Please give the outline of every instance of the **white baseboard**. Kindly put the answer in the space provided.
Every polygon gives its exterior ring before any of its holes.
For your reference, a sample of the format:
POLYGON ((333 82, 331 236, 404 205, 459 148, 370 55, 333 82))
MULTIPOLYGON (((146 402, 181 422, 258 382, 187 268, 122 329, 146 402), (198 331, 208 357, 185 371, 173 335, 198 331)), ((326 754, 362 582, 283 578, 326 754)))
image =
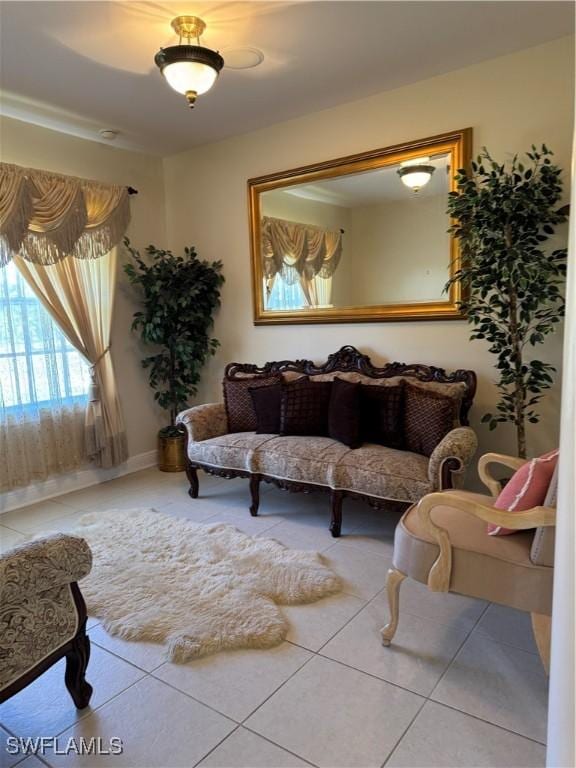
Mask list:
POLYGON ((41 501, 47 500, 63 494, 78 490, 122 476, 155 466, 157 462, 157 450, 152 450, 129 458, 124 464, 107 470, 92 468, 84 469, 50 478, 45 481, 4 493, 0 494, 0 514, 41 501))

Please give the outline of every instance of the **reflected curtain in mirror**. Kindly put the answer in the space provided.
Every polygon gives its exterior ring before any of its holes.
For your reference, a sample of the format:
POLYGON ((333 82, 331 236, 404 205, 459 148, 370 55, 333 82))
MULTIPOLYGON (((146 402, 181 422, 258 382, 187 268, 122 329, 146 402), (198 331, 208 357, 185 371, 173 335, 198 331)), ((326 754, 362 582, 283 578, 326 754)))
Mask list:
MULTIPOLYGON (((342 251, 342 231, 329 231, 316 226, 264 216, 261 225, 262 243, 263 271, 267 298, 272 296, 276 278, 280 279, 286 286, 293 286, 299 282, 304 300, 303 306, 316 307, 328 296, 332 277, 340 262, 342 251), (325 283, 328 287, 320 287, 319 283, 325 283)), ((291 291, 284 302, 276 300, 276 305, 281 309, 296 308, 294 292, 291 291)))

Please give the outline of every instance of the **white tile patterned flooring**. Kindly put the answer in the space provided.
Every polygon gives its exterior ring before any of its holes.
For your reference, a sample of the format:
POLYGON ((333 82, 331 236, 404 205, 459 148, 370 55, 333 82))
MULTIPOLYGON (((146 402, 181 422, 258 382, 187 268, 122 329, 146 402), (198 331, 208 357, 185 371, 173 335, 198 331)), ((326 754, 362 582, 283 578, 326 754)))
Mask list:
POLYGON ((89 709, 76 711, 64 687, 63 661, 0 707, 0 768, 49 766, 150 767, 204 766, 214 768, 355 767, 486 766, 544 766, 545 758, 547 686, 526 614, 455 595, 432 594, 423 586, 406 580, 402 586, 399 630, 390 649, 382 647, 378 630, 386 621, 385 576, 391 561, 393 533, 399 510, 376 512, 357 502, 345 502, 343 536, 335 541, 328 532, 328 499, 324 494, 292 495, 270 487, 263 488, 259 518, 249 517, 247 481, 201 477, 201 498, 189 500, 185 477, 148 470, 0 516, 0 549, 6 549, 36 534, 73 528, 82 512, 106 508, 150 507, 197 522, 220 521, 232 524, 249 534, 274 537, 291 548, 318 549, 343 580, 344 592, 315 604, 283 608, 291 626, 287 641, 275 649, 227 652, 179 666, 164 661, 163 647, 111 638, 93 617, 88 623, 93 651, 87 675, 95 690, 89 709), (71 737, 121 738, 125 749, 119 757, 44 754, 39 757, 10 757, 1 744, 9 736, 59 736, 59 748, 71 737))

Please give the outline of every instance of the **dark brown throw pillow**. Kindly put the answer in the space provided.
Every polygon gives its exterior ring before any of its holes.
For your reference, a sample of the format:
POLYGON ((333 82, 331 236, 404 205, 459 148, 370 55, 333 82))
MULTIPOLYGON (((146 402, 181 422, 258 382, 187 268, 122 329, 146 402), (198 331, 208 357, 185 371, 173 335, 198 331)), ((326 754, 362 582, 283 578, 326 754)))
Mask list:
POLYGON ((306 377, 288 383, 283 388, 281 406, 281 422, 280 435, 328 436, 328 415, 332 382, 314 382, 306 377))
POLYGON ((357 448, 361 445, 360 428, 360 400, 361 384, 347 381, 336 377, 333 381, 330 397, 328 419, 328 436, 352 448, 357 448))
POLYGON ((403 429, 404 383, 391 386, 361 385, 360 402, 360 432, 362 441, 372 443, 380 444, 391 448, 402 449, 404 445, 403 429))
POLYGON ((271 385, 253 385, 248 389, 256 416, 257 427, 256 430, 257 434, 279 434, 280 430, 280 416, 283 385, 280 381, 271 385))
POLYGON ((414 386, 407 382, 405 388, 404 427, 405 447, 409 451, 429 457, 440 442, 458 423, 459 399, 438 392, 425 390, 420 387, 414 386))
POLYGON ((236 379, 225 379, 223 383, 224 401, 228 424, 229 433, 238 432, 255 431, 257 427, 257 419, 249 389, 254 386, 271 386, 281 381, 280 376, 258 376, 236 379))

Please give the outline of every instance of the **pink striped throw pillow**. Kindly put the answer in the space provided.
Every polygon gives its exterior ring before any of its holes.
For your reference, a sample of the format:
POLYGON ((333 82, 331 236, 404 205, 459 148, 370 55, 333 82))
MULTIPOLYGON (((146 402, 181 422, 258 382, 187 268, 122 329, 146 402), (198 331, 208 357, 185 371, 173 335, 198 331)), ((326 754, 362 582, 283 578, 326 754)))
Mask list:
MULTIPOLYGON (((521 512, 543 504, 555 468, 558 460, 559 450, 555 450, 528 461, 517 470, 498 496, 493 508, 512 512, 521 512)), ((493 524, 488 524, 488 534, 492 536, 507 535, 518 532, 493 524)))

